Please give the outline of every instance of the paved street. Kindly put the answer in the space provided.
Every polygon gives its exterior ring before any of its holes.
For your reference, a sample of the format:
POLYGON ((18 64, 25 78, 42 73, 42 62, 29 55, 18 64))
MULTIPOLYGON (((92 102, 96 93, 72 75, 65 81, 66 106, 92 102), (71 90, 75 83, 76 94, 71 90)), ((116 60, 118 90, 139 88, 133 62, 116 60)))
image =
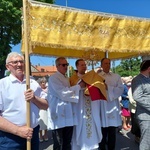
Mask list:
MULTIPOLYGON (((122 130, 121 134, 119 131, 121 130, 118 130, 117 133, 117 139, 116 146, 116 150, 140 150, 138 149, 138 145, 136 142, 135 144, 134 137, 130 132, 130 131, 128 132, 124 130, 122 130)), ((48 142, 44 142, 40 143, 40 150, 52 150, 52 146, 53 142, 51 137, 51 133, 49 130, 49 140, 48 142)))

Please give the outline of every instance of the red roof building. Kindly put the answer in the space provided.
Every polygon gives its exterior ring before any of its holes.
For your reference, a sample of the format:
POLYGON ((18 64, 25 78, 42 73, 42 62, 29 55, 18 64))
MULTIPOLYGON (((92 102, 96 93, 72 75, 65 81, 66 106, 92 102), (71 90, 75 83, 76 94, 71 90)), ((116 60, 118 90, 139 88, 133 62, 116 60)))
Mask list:
POLYGON ((56 66, 40 66, 36 65, 36 66, 31 65, 31 75, 34 77, 39 77, 50 76, 56 72, 57 70, 56 66))

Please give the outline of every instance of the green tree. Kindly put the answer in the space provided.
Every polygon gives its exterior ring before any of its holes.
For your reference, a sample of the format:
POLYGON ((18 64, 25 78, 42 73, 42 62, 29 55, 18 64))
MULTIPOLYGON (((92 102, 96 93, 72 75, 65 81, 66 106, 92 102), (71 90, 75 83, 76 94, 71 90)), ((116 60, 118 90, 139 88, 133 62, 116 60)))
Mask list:
POLYGON ((121 65, 119 65, 114 69, 113 67, 113 70, 117 71, 115 72, 117 73, 121 76, 134 76, 138 74, 139 72, 140 64, 142 59, 140 58, 142 57, 135 57, 137 58, 133 58, 122 60, 120 64, 121 65))
MULTIPOLYGON (((8 53, 11 52, 12 45, 15 45, 20 43, 21 39, 21 18, 22 14, 21 12, 22 4, 22 0, 0 0, 0 77, 1 79, 4 75, 5 71, 5 60, 8 53)), ((54 0, 36 0, 39 1, 49 3, 54 3, 54 0)))
POLYGON ((73 66, 69 66, 69 77, 71 77, 74 73, 74 67, 73 66))

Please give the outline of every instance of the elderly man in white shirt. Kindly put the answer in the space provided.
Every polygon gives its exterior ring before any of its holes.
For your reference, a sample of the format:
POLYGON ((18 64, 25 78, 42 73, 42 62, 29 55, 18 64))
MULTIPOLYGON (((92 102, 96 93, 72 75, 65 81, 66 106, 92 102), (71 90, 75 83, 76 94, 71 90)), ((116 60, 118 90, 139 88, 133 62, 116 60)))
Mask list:
POLYGON ((103 58, 101 61, 101 66, 103 71, 102 71, 98 74, 103 77, 105 80, 105 82, 107 87, 108 97, 107 101, 101 101, 101 115, 102 133, 103 137, 101 143, 99 144, 100 148, 100 150, 106 150, 106 144, 108 148, 108 150, 115 150, 116 134, 116 127, 120 126, 122 124, 120 107, 119 98, 123 92, 124 88, 121 79, 121 77, 117 74, 110 72, 110 66, 111 64, 110 59, 106 58, 103 58))
POLYGON ((24 75, 24 57, 19 54, 15 52, 13 52, 8 54, 6 61, 6 68, 10 71, 10 75, 0 80, 0 149, 6 150, 26 150, 26 139, 31 139, 31 146, 32 150, 38 150, 39 148, 39 140, 38 136, 39 130, 38 120, 39 116, 39 109, 46 109, 48 108, 48 104, 46 100, 45 101, 46 96, 42 90, 37 82, 32 78, 30 80, 30 89, 26 91, 26 79, 24 75), (31 102, 31 127, 27 127, 26 124, 26 100, 31 102))
POLYGON ((85 84, 82 80, 78 85, 72 86, 70 86, 69 80, 66 76, 67 69, 68 65, 67 61, 64 57, 60 57, 56 59, 55 64, 56 62, 57 71, 54 75, 50 76, 48 83, 48 94, 49 110, 50 114, 49 115, 49 121, 50 129, 52 130, 52 134, 54 142, 53 149, 56 150, 71 150, 71 142, 73 130, 73 126, 77 124, 77 118, 75 108, 76 103, 78 103, 79 97, 79 92, 81 88, 81 87, 85 87, 85 84))

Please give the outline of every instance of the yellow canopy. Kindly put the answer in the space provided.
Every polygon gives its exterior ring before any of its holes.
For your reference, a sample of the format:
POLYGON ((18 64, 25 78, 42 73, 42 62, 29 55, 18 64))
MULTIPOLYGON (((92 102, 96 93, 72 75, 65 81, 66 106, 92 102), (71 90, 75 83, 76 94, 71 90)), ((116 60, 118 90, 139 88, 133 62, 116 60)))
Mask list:
MULTIPOLYGON (((29 53, 32 54, 46 55, 57 56, 62 56, 76 58, 84 58, 84 56, 89 55, 89 57, 93 57, 98 60, 100 58, 97 56, 104 57, 106 52, 108 50, 110 59, 115 59, 124 58, 141 55, 150 54, 150 20, 130 17, 120 16, 95 12, 76 9, 65 7, 61 7, 53 5, 31 1, 28 5, 28 13, 27 17, 28 21, 28 35, 29 53), (92 51, 95 53, 92 56, 92 51)), ((24 41, 22 47, 22 51, 24 54, 24 41)))

